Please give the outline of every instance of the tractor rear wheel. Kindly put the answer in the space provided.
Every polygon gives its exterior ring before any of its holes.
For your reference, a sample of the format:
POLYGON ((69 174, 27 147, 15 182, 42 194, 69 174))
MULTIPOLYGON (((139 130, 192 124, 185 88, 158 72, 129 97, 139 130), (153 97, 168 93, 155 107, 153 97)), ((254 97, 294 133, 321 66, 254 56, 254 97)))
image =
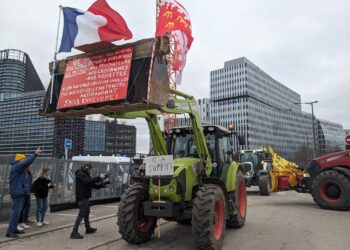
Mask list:
POLYGON ((153 233, 156 225, 156 218, 147 216, 144 215, 143 206, 143 202, 148 199, 148 190, 147 186, 140 183, 134 183, 125 191, 121 198, 121 199, 117 216, 118 218, 119 233, 121 234, 122 238, 128 242, 133 244, 137 244, 145 242, 151 239, 153 233))
POLYGON ((325 209, 340 210, 348 210, 350 207, 350 179, 341 173, 334 170, 329 170, 320 173, 316 176, 312 184, 312 188, 311 192, 314 200, 319 206, 325 209))
POLYGON ((219 186, 213 185, 202 185, 198 190, 195 198, 193 203, 192 218, 192 231, 196 246, 199 249, 212 250, 221 249, 223 242, 226 225, 226 217, 225 213, 226 209, 225 197, 223 191, 219 186))
POLYGON ((259 189, 260 195, 262 195, 266 196, 270 195, 271 185, 271 179, 269 174, 268 173, 266 174, 260 174, 258 180, 259 189))
POLYGON ((232 228, 239 228, 244 226, 246 217, 247 209, 247 198, 245 182, 243 174, 241 171, 237 171, 236 184, 236 188, 234 192, 230 193, 229 194, 234 201, 235 202, 235 206, 237 209, 237 211, 235 211, 235 215, 231 215, 229 219, 227 221, 227 227, 232 228))

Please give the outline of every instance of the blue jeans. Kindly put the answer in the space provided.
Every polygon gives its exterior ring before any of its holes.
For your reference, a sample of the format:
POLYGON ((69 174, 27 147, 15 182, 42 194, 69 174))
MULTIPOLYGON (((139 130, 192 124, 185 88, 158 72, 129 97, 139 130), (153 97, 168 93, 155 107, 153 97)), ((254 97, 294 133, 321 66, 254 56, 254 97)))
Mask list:
POLYGON ((27 223, 28 221, 29 215, 31 204, 31 197, 32 196, 28 195, 25 200, 24 206, 22 210, 21 215, 19 219, 19 223, 27 223))
POLYGON ((37 222, 43 222, 45 218, 46 211, 48 207, 48 198, 46 197, 44 198, 36 198, 37 202, 36 217, 37 222))
POLYGON ((17 229, 17 225, 26 199, 28 197, 24 196, 23 196, 16 198, 12 199, 13 211, 11 217, 10 216, 9 226, 7 230, 7 233, 10 234, 14 233, 17 229))

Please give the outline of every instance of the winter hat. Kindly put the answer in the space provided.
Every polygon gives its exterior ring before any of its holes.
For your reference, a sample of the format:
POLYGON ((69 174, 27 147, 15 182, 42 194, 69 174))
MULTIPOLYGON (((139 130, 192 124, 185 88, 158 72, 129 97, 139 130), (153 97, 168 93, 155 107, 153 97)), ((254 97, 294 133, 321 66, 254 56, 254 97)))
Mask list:
POLYGON ((15 159, 15 161, 19 161, 24 159, 27 157, 23 154, 16 154, 15 159))

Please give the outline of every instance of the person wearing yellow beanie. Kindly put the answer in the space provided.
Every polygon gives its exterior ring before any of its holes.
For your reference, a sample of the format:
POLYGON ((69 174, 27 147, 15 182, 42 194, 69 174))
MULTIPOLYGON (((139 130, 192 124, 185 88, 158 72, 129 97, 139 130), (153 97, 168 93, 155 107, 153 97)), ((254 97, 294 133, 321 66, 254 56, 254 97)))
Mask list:
POLYGON ((13 205, 13 210, 10 219, 8 228, 6 233, 6 237, 13 238, 18 238, 18 234, 25 232, 17 230, 17 223, 18 225, 20 215, 25 203, 27 196, 30 195, 31 190, 31 186, 30 179, 28 175, 28 169, 32 163, 33 163, 37 156, 42 153, 39 147, 32 156, 27 157, 22 154, 16 154, 15 160, 11 165, 9 186, 9 190, 13 205))
POLYGON ((15 157, 15 161, 20 161, 26 159, 26 156, 23 154, 16 154, 15 157))

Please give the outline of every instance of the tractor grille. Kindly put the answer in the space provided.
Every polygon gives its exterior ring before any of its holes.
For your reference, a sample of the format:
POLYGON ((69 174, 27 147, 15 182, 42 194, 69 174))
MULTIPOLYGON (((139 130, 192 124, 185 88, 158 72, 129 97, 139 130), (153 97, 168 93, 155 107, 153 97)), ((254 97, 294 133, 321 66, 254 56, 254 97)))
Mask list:
MULTIPOLYGON (((167 178, 162 177, 160 180, 160 185, 163 186, 170 184, 172 178, 171 177, 167 178)), ((157 177, 153 177, 152 180, 152 181, 154 185, 158 185, 158 179, 157 177)))

